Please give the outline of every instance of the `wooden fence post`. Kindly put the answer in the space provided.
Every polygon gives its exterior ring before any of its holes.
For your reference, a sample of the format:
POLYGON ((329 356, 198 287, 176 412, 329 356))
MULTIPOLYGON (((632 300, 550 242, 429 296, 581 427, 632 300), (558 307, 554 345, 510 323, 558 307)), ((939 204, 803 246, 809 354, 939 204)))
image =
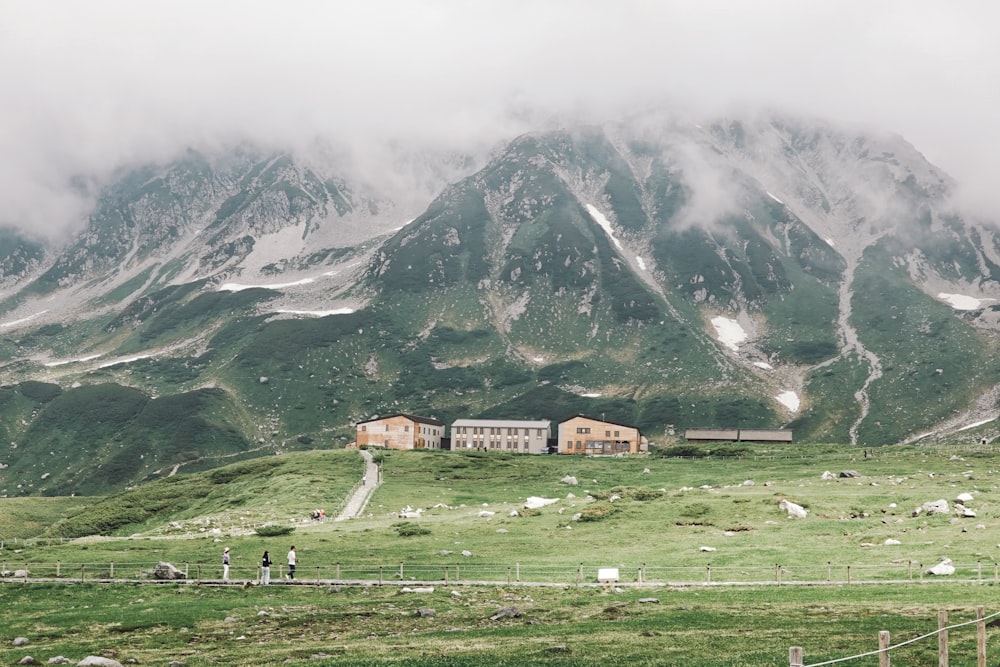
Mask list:
POLYGON ((849 564, 847 567, 847 583, 850 584, 852 580, 851 571, 851 567, 849 564))
POLYGON ((789 650, 789 663, 790 667, 803 667, 804 656, 802 647, 792 646, 789 650))
POLYGON ((938 611, 938 641, 939 667, 948 667, 948 633, 947 629, 948 619, 948 615, 946 611, 938 611))
POLYGON ((339 562, 336 565, 336 580, 339 581, 341 580, 341 566, 339 562))
POLYGON ((507 569, 507 585, 509 586, 511 582, 511 567, 507 565, 506 571, 507 569))
POLYGON ((977 667, 986 667, 986 630, 984 618, 984 606, 977 606, 977 667))
POLYGON ((109 577, 110 579, 114 579, 114 563, 113 560, 110 564, 109 573, 109 577))
POLYGON ((890 657, 888 649, 890 645, 890 633, 887 631, 880 631, 878 636, 879 650, 879 667, 890 667, 890 657))
POLYGON ((383 566, 379 565, 378 585, 382 587, 383 581, 383 566))
POLYGON ((403 563, 400 563, 399 570, 399 578, 401 582, 404 578, 404 567, 403 563))
POLYGON ((577 585, 580 585, 582 583, 583 573, 583 563, 580 563, 578 567, 577 574, 577 585))
POLYGON ((706 583, 711 583, 711 566, 709 563, 706 567, 706 583))
POLYGON ((515 580, 516 582, 520 582, 520 563, 516 561, 515 566, 515 580))
POLYGON ((827 567, 827 581, 831 581, 832 579, 832 562, 828 560, 827 567))
POLYGON ((61 577, 61 562, 57 561, 56 566, 56 576, 57 578, 61 577))
POLYGON ((776 564, 775 567, 775 578, 776 581, 780 586, 781 582, 781 568, 780 564, 776 564))

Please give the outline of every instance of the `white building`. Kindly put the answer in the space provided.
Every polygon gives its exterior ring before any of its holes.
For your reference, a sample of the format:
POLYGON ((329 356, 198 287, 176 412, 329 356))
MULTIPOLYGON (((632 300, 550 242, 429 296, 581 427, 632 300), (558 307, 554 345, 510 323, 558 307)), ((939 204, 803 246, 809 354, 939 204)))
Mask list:
POLYGON ((492 420, 458 419, 451 425, 451 450, 487 450, 537 454, 547 453, 548 442, 550 431, 550 420, 529 421, 525 420, 492 420))

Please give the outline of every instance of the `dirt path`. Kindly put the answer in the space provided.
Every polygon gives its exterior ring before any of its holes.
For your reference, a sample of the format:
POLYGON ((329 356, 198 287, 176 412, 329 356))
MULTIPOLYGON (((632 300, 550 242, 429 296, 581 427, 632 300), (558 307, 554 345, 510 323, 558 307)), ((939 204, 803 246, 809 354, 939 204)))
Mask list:
POLYGON ((365 450, 360 450, 360 454, 365 460, 365 472, 359 485, 344 508, 334 521, 343 521, 355 518, 363 512, 371 495, 380 483, 378 466, 374 462, 371 454, 365 450))

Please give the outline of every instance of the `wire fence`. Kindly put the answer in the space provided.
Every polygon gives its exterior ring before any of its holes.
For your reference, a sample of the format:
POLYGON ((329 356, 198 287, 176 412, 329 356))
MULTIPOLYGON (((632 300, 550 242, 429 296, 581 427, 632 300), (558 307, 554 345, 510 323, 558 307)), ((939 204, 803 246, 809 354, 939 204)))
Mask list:
MULTIPOLYGON (((955 565, 955 573, 945 576, 928 574, 926 565, 911 561, 890 565, 847 565, 829 563, 826 567, 752 566, 650 566, 639 564, 629 567, 611 567, 591 564, 483 563, 471 561, 451 560, 434 563, 326 563, 314 565, 300 561, 294 576, 299 581, 333 582, 457 584, 466 583, 556 585, 612 584, 625 586, 770 585, 878 584, 883 583, 949 581, 1000 583, 1000 564, 978 562, 968 566, 955 565)), ((116 562, 104 563, 3 561, 0 565, 0 580, 147 580, 155 578, 156 562, 116 562)), ((222 563, 181 562, 173 564, 185 580, 222 580, 222 563)), ((230 581, 257 581, 261 574, 259 566, 232 563, 229 576, 230 581)), ((289 572, 286 564, 276 562, 271 568, 271 577, 280 580, 289 572)))

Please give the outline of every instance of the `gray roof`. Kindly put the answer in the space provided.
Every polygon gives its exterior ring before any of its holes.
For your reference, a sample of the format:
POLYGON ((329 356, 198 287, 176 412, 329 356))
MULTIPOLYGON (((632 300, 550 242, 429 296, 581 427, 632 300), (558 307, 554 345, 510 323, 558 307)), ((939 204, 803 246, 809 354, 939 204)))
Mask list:
POLYGON ((452 428, 461 427, 488 427, 519 428, 540 428, 549 429, 551 422, 548 420, 502 420, 480 419, 457 419, 452 424, 452 428))

